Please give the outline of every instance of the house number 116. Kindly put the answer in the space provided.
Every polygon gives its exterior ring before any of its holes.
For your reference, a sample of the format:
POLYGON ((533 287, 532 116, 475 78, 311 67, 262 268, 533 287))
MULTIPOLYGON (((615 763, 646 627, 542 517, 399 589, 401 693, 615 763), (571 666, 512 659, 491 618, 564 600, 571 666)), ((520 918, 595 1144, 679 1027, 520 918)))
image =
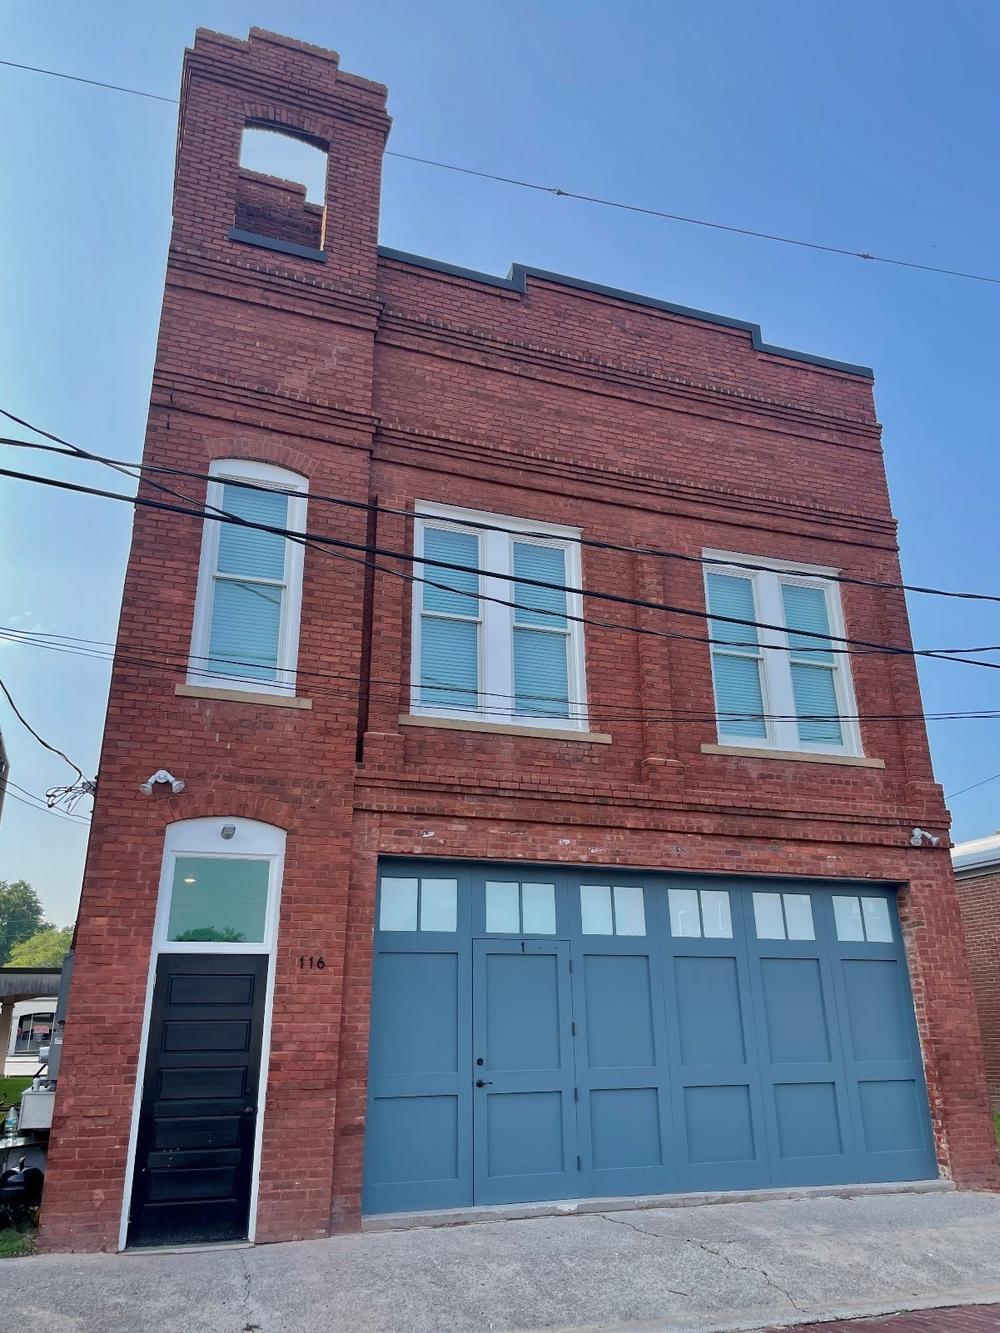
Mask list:
POLYGON ((301 970, 321 970, 325 968, 325 960, 323 956, 316 957, 312 956, 307 957, 303 955, 298 957, 298 965, 301 970))

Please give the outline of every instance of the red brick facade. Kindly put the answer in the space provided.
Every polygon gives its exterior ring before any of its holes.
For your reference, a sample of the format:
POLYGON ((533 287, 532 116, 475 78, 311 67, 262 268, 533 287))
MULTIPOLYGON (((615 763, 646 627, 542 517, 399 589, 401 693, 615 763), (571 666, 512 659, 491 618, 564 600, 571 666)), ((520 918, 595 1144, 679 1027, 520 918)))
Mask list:
MULTIPOLYGON (((968 1186, 999 1185, 956 893, 947 851, 909 846, 913 825, 944 832, 948 821, 921 722, 862 722, 864 750, 885 768, 703 753, 716 740, 708 649, 704 643, 629 634, 635 625, 704 633, 703 621, 600 602, 587 612, 622 628, 586 630, 590 725, 613 736, 612 744, 408 725, 409 585, 385 573, 374 577, 371 688, 361 763, 357 762, 365 569, 307 550, 298 663, 310 710, 176 694, 189 652, 201 532, 197 519, 139 509, 129 562, 87 871, 43 1222, 48 1248, 105 1249, 116 1246, 164 830, 171 821, 209 814, 257 818, 288 830, 256 1238, 311 1237, 358 1226, 376 858, 389 852, 897 881, 942 1170, 968 1186), (137 784, 162 765, 187 781, 182 795, 140 796, 137 784), (323 973, 297 970, 300 953, 325 955, 323 973), (698 722, 663 721, 687 709, 698 722)), ((698 554, 707 547, 827 566, 890 583, 901 576, 868 377, 760 347, 753 328, 670 310, 530 272, 504 285, 376 251, 380 166, 387 127, 385 88, 340 71, 333 55, 254 30, 247 42, 200 31, 185 63, 171 247, 144 458, 204 472, 215 457, 264 459, 308 476, 311 492, 405 508, 431 500, 580 527, 587 537, 698 554), (330 145, 324 262, 229 240, 237 197, 250 199, 238 166, 241 129, 249 119, 273 122, 330 145)), ((705 606, 699 566, 585 547, 584 585, 687 607, 705 606)), ((852 663, 860 713, 891 716, 921 711, 912 660, 860 655, 852 663)), ((844 587, 847 634, 868 640, 909 642, 903 594, 844 587)), ((366 511, 309 502, 309 530, 364 543, 366 511)), ((381 512, 376 537, 382 548, 408 549, 411 524, 381 512)), ((204 482, 170 479, 196 503, 204 500, 204 482)), ((271 193, 251 180, 259 207, 271 193)))
POLYGON ((969 964, 981 1032, 990 1099, 995 1112, 1000 1112, 1000 862, 957 874, 957 888, 969 964))

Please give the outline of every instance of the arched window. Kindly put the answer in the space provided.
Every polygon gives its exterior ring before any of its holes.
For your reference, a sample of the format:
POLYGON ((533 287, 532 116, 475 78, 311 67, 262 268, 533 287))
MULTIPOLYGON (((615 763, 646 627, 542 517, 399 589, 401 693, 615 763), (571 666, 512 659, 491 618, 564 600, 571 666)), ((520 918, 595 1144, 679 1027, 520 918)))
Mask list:
POLYGON ((209 512, 216 508, 256 526, 205 520, 188 673, 188 683, 279 694, 295 694, 303 561, 303 545, 281 534, 305 531, 307 479, 281 468, 248 460, 215 460, 211 465, 206 499, 209 512))

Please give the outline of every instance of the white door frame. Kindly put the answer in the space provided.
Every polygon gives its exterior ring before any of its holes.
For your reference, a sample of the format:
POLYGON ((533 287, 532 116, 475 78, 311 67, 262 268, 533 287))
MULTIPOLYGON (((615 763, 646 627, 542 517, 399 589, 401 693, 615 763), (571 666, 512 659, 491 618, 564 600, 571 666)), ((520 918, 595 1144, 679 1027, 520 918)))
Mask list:
POLYGON ((152 1002, 159 956, 166 953, 200 954, 265 955, 268 959, 251 1185, 248 1239, 252 1244, 256 1233, 259 1179, 269 1060, 275 974, 275 962, 286 835, 283 829, 255 820, 238 817, 213 816, 178 821, 167 826, 149 964, 129 1136, 118 1244, 119 1251, 126 1247, 140 1113, 146 1063, 152 1002), (257 943, 170 942, 166 939, 175 860, 180 856, 217 857, 223 859, 265 860, 269 863, 268 892, 263 942, 257 943), (236 829, 231 838, 224 839, 221 832, 226 826, 236 829))

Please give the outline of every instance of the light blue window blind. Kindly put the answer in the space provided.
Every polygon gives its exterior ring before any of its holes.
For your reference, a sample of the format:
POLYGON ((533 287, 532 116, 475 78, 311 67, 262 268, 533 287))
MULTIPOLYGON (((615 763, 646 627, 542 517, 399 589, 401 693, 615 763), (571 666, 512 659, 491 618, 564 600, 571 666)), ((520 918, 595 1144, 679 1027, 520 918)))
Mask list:
MULTIPOLYGON (((229 524, 221 525, 214 579, 208 665, 211 671, 235 677, 272 681, 276 679, 284 597, 286 589, 286 539, 279 535, 229 524)), ((283 494, 224 483, 220 508, 253 522, 285 529, 288 521, 288 497, 283 494)))
MULTIPOLYGON (((718 641, 712 648, 713 673, 718 721, 720 735, 767 738, 761 679, 761 654, 756 629, 751 625, 741 625, 714 619, 710 621, 710 637, 718 641)), ((756 619, 752 579, 720 573, 709 573, 707 579, 708 606, 711 614, 752 621, 756 619)))
POLYGON ((800 741, 843 745, 843 731, 837 716, 839 712, 835 675, 837 665, 829 644, 811 635, 830 633, 830 626, 826 592, 820 587, 783 583, 782 590, 785 620, 788 631, 790 665, 800 741))
POLYGON ((569 716, 569 683, 568 658, 570 630, 566 617, 566 593, 560 586, 542 587, 518 581, 525 579, 549 581, 554 585, 566 585, 566 552, 561 548, 515 541, 513 545, 514 600, 513 653, 515 708, 518 715, 565 717, 569 716))
MULTIPOLYGON (((477 711, 479 699, 479 573, 441 568, 425 564, 420 571, 423 577, 440 586, 423 585, 420 668, 420 702, 426 704, 477 711)), ((424 554, 427 559, 444 561, 479 569, 479 537, 475 534, 427 526, 424 530, 424 554)))

